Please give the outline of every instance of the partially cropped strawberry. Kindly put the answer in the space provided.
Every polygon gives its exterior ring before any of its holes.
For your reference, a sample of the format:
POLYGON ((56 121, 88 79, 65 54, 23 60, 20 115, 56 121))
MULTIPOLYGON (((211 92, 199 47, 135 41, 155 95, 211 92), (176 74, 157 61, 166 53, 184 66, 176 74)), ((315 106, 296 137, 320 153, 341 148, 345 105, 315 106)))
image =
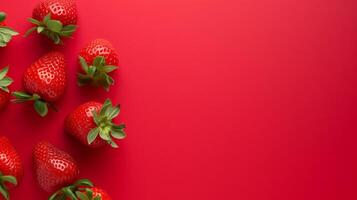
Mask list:
POLYGON ((79 172, 77 165, 73 158, 70 155, 47 142, 41 142, 36 144, 33 151, 34 166, 36 177, 40 187, 47 192, 52 192, 56 191, 60 188, 72 183, 76 179, 79 172))
POLYGON ((28 68, 25 72, 23 79, 23 86, 26 92, 20 92, 18 91, 13 93, 13 96, 15 96, 14 102, 19 103, 27 101, 34 101, 34 107, 37 112, 40 116, 46 116, 48 112, 48 108, 47 104, 51 104, 57 100, 63 95, 65 90, 67 77, 66 76, 66 65, 63 53, 57 52, 50 52, 39 59, 28 68))
POLYGON ((118 116, 120 111, 119 106, 113 106, 110 100, 108 98, 103 104, 93 101, 82 104, 71 113, 67 117, 65 121, 65 128, 67 132, 77 138, 81 142, 86 145, 90 147, 100 147, 106 144, 110 144, 113 148, 117 148, 119 146, 114 142, 113 138, 119 139, 123 139, 127 136, 124 132, 125 124, 117 125, 112 120, 118 116))
POLYGON ((0 136, 0 192, 4 199, 8 200, 9 198, 9 192, 8 190, 18 185, 18 184, 21 180, 23 176, 23 168, 21 160, 18 154, 7 138, 2 136, 1 138, 0 136))
POLYGON ((67 200, 111 200, 111 198, 103 189, 93 186, 93 183, 87 179, 82 179, 77 181, 73 184, 62 188, 53 194, 49 199, 50 200, 64 199, 67 200))
POLYGON ((90 42, 86 47, 81 50, 79 57, 79 61, 82 68, 82 73, 78 73, 78 84, 83 85, 90 84, 96 86, 101 86, 108 90, 110 86, 114 84, 114 79, 108 74, 110 73, 118 68, 119 61, 117 52, 109 41, 102 39, 97 39, 90 42))
POLYGON ((11 28, 6 26, 5 21, 6 17, 6 13, 2 12, 0 12, 0 47, 5 47, 10 40, 11 40, 13 36, 18 35, 18 33, 11 28))
POLYGON ((6 76, 9 69, 10 68, 6 67, 0 70, 0 109, 4 108, 7 104, 9 101, 10 97, 10 93, 8 87, 13 81, 12 79, 6 76))
POLYGON ((35 31, 46 36, 52 40, 56 44, 62 43, 62 38, 70 37, 76 29, 77 19, 77 10, 75 2, 72 0, 42 0, 36 7, 33 11, 32 18, 27 19, 35 26, 28 30, 25 35, 28 35, 35 31))

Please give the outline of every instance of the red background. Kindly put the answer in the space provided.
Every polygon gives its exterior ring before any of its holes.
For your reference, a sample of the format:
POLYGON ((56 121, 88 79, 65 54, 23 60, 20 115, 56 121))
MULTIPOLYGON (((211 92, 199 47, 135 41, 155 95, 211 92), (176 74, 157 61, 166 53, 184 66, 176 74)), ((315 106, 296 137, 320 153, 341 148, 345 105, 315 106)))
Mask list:
MULTIPOLYGON (((46 195, 36 186, 31 167, 31 149, 38 140, 45 139, 70 152, 79 162, 82 177, 89 178, 109 192, 114 200, 192 200, 203 199, 246 200, 357 199, 357 144, 357 78, 357 1, 351 0, 229 0, 222 1, 216 0, 84 0, 78 2, 80 19, 78 32, 60 50, 65 52, 69 65, 70 78, 68 92, 58 104, 61 112, 51 113, 45 120, 36 116, 29 105, 11 105, 1 113, 1 133, 8 136, 20 153, 26 168, 24 179, 19 188, 12 191, 12 199, 46 199, 46 195), (63 120, 67 113, 83 102, 91 99, 104 100, 108 96, 122 105, 121 120, 127 124, 128 139, 120 142, 121 147, 118 151, 107 148, 91 151, 81 146, 63 133, 63 120), (110 39, 120 52, 121 68, 117 74, 117 85, 108 93, 80 88, 75 85, 76 57, 81 47, 90 40, 99 37, 110 39)), ((10 75, 15 79, 13 89, 20 89, 21 77, 26 67, 46 52, 53 48, 36 35, 28 38, 16 37, 7 48, 0 50, 0 66, 11 65, 10 75)), ((8 23, 22 33, 30 27, 25 18, 30 17, 37 0, 2 1, 0 8, 9 14, 8 23)))

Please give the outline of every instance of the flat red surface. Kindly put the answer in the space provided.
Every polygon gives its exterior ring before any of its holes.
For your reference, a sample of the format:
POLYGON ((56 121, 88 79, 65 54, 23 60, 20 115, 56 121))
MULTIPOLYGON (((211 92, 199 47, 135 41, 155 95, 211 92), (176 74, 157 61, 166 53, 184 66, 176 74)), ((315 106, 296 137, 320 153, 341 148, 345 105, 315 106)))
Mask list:
MULTIPOLYGON (((225 0, 84 0, 78 2, 80 19, 78 32, 60 50, 65 52, 69 65, 69 85, 66 95, 58 104, 60 111, 42 119, 35 115, 29 105, 11 105, 0 114, 1 133, 9 137, 20 153, 26 167, 24 179, 19 188, 12 191, 12 200, 35 199, 46 199, 47 195, 36 186, 31 167, 31 149, 38 140, 47 140, 70 152, 79 163, 82 177, 87 177, 109 192, 114 200, 239 200, 312 200, 323 199, 350 200, 357 198, 357 78, 357 0, 225 0), (121 147, 118 151, 108 148, 92 151, 81 146, 63 133, 63 122, 65 115, 82 102, 94 99, 103 100, 108 96, 122 105, 121 120, 127 124, 128 138, 120 143, 121 147), (75 85, 76 57, 81 47, 89 40, 100 37, 110 40, 120 52, 121 68, 117 74, 117 83, 110 93, 79 88, 75 85)), ((46 52, 54 48, 36 35, 28 38, 16 37, 7 48, 0 50, 0 66, 11 65, 10 75, 16 80, 12 89, 20 89, 21 77, 26 67, 46 52)), ((9 14, 8 24, 23 33, 29 26, 25 19, 30 16, 36 0, 1 1, 1 9, 9 14)))

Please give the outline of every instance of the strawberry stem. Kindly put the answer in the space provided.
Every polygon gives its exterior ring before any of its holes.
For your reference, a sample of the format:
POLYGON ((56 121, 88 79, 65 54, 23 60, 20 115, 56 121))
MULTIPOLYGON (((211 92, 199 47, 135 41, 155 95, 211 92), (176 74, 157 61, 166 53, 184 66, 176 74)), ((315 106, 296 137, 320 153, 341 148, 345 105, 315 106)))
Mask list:
POLYGON ((13 80, 10 78, 6 76, 8 72, 9 68, 8 66, 0 70, 0 89, 8 93, 9 93, 9 91, 8 86, 12 84, 13 80))
POLYGON ((92 112, 94 121, 97 126, 88 132, 87 139, 88 144, 92 144, 98 136, 105 141, 114 148, 118 148, 118 146, 113 139, 114 138, 119 139, 123 139, 127 136, 126 135, 124 131, 125 126, 124 124, 118 125, 115 124, 111 121, 120 114, 120 110, 119 106, 113 106, 111 100, 107 99, 104 103, 100 111, 99 112, 95 111, 92 112))
POLYGON ((3 197, 7 200, 9 200, 10 197, 8 189, 5 184, 6 182, 9 183, 10 183, 16 186, 17 185, 17 181, 16 177, 9 175, 3 175, 0 171, 0 192, 3 197))
POLYGON ((112 77, 107 74, 119 68, 116 66, 110 65, 106 65, 106 62, 104 57, 102 56, 98 56, 94 58, 93 62, 90 66, 83 57, 79 56, 79 61, 81 65, 84 72, 85 73, 79 73, 78 76, 77 81, 79 86, 90 84, 96 86, 101 86, 107 91, 109 91, 110 85, 114 85, 114 81, 112 77))
MULTIPOLYGON (((24 92, 18 91, 16 91, 11 94, 16 98, 14 99, 12 99, 11 102, 16 103, 21 103, 29 101, 33 101, 34 103, 33 105, 36 112, 42 117, 46 116, 48 113, 48 104, 46 101, 42 100, 40 95, 36 94, 36 93, 31 95, 24 92)), ((55 108, 51 103, 50 106, 51 108, 55 108)), ((54 109, 55 111, 58 109, 54 109)))
MULTIPOLYGON (((20 34, 11 28, 9 27, 8 27, 3 24, 1 25, 0 26, 0 47, 4 47, 8 45, 6 44, 11 40, 13 36, 20 34)), ((0 23, 2 23, 6 18, 6 13, 2 12, 0 12, 0 23)))
POLYGON ((64 199, 68 198, 72 200, 101 200, 101 198, 96 198, 98 197, 93 198, 93 192, 91 188, 93 187, 93 183, 90 180, 86 179, 82 179, 77 181, 73 184, 62 188, 54 193, 49 199, 50 200, 64 199))
POLYGON ((76 31, 77 27, 76 25, 63 25, 61 21, 51 19, 51 12, 44 17, 42 21, 32 18, 28 18, 28 21, 34 25, 36 25, 35 26, 31 28, 25 33, 24 37, 26 37, 32 33, 36 31, 39 34, 45 35, 46 36, 50 39, 56 44, 63 44, 61 38, 67 38, 71 37, 74 32, 76 31))

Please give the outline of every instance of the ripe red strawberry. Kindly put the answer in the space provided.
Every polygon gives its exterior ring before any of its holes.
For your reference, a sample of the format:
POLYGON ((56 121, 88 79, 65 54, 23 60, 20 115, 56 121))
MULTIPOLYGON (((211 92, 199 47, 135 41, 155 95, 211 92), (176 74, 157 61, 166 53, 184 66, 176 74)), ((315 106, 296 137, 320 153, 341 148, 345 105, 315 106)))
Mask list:
POLYGON ((90 84, 96 86, 101 86, 108 90, 110 86, 114 84, 114 81, 112 77, 107 75, 118 68, 119 61, 117 52, 109 41, 102 39, 97 39, 90 42, 86 47, 82 49, 79 55, 79 61, 82 68, 83 73, 78 73, 78 84, 83 85, 90 84))
POLYGON ((32 18, 27 19, 35 26, 27 31, 26 36, 35 31, 40 34, 44 35, 51 39, 56 44, 62 43, 61 38, 66 37, 70 37, 76 29, 77 19, 77 9, 74 0, 42 0, 36 7, 33 11, 32 18))
POLYGON ((36 144, 33 151, 34 166, 37 180, 41 188, 45 191, 49 192, 53 192, 64 186, 68 185, 74 181, 79 173, 78 168, 74 160, 70 155, 47 142, 41 142, 36 144))
POLYGON ((67 117, 65 121, 65 128, 67 132, 77 138, 81 142, 86 145, 90 147, 100 147, 106 144, 110 144, 114 148, 118 147, 113 138, 119 139, 123 139, 127 136, 124 132, 125 124, 117 125, 111 121, 118 116, 120 111, 119 106, 114 107, 108 98, 103 104, 93 101, 82 104, 71 113, 67 117))
POLYGON ((23 176, 23 168, 21 160, 19 156, 16 151, 7 138, 2 136, 1 138, 0 136, 0 181, 0 192, 5 199, 8 200, 9 198, 9 194, 8 189, 10 189, 18 185, 18 184, 21 180, 23 176))
POLYGON ((86 179, 82 179, 77 181, 73 184, 62 188, 53 194, 49 199, 50 200, 62 199, 71 200, 75 199, 86 200, 111 200, 111 198, 104 190, 97 187, 94 187, 92 182, 86 179))
POLYGON ((6 67, 0 70, 0 109, 2 109, 6 106, 9 101, 10 97, 10 93, 8 87, 13 81, 12 79, 6 76, 9 69, 10 68, 6 67))
POLYGON ((11 40, 13 36, 18 35, 18 33, 12 29, 6 26, 5 21, 6 17, 6 13, 2 12, 0 12, 0 47, 5 47, 10 40, 11 40))
POLYGON ((65 90, 67 77, 66 76, 66 65, 63 53, 57 52, 50 52, 42 57, 30 66, 25 72, 23 79, 23 86, 26 92, 14 92, 13 94, 16 98, 13 102, 20 103, 26 101, 34 101, 34 107, 38 114, 42 116, 46 116, 48 111, 47 104, 51 103, 57 100, 63 95, 65 90))

